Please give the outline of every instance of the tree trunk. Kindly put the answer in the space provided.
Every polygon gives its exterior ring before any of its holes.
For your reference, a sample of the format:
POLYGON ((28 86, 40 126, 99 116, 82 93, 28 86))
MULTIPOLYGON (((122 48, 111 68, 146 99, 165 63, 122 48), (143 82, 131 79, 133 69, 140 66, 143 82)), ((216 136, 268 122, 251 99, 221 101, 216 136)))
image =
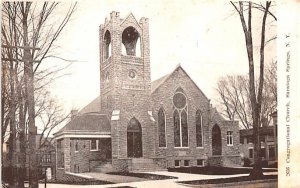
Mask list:
MULTIPOLYGON (((24 188, 24 182, 26 174, 25 164, 26 162, 26 147, 25 128, 25 116, 24 112, 26 112, 26 106, 24 106, 22 98, 24 96, 20 96, 19 99, 20 104, 19 105, 19 120, 20 134, 19 138, 20 142, 20 161, 19 178, 19 182, 20 188, 24 188)), ((19 91, 20 93, 18 94, 22 95, 21 91, 19 91)))
POLYGON ((10 95, 11 95, 9 107, 10 128, 9 147, 10 171, 11 169, 11 178, 9 183, 12 188, 18 187, 18 183, 17 178, 18 177, 17 170, 17 161, 16 143, 16 108, 15 89, 14 70, 14 64, 12 60, 10 63, 10 95))
POLYGON ((23 56, 24 66, 24 78, 25 84, 26 100, 28 107, 28 132, 29 140, 28 138, 29 146, 29 187, 32 188, 38 188, 38 173, 36 151, 36 139, 37 129, 35 125, 35 113, 34 90, 34 83, 33 62, 33 58, 29 48, 28 39, 28 25, 27 21, 28 13, 30 9, 31 3, 26 2, 22 2, 25 4, 26 8, 24 13, 23 11, 22 25, 23 23, 23 36, 24 52, 23 56))
POLYGON ((254 154, 254 163, 253 168, 250 173, 250 175, 249 175, 251 179, 259 179, 263 176, 262 165, 262 161, 260 155, 260 149, 259 132, 259 128, 260 124, 259 117, 259 112, 256 107, 254 111, 253 124, 253 134, 254 154))
POLYGON ((33 65, 32 60, 28 60, 30 61, 25 62, 24 75, 25 73, 25 85, 27 98, 28 110, 28 132, 29 140, 28 138, 29 146, 29 182, 30 188, 37 188, 38 186, 38 176, 37 178, 38 173, 36 155, 36 139, 37 129, 35 126, 35 114, 34 97, 34 93, 33 72, 33 65))
MULTIPOLYGON (((265 30, 266 20, 268 12, 271 2, 267 0, 262 23, 261 37, 260 54, 260 67, 259 82, 259 86, 257 96, 257 102, 255 103, 255 107, 253 115, 253 119, 255 119, 255 123, 253 125, 253 130, 254 150, 254 164, 253 169, 250 174, 251 179, 258 179, 263 176, 262 165, 262 161, 260 155, 260 141, 259 137, 260 137, 259 131, 261 123, 260 114, 261 116, 261 111, 262 97, 264 81, 264 57, 265 37, 265 30)), ((254 67, 253 69, 253 75, 254 73, 254 67)))
POLYGON ((261 111, 262 95, 264 78, 264 57, 265 35, 265 25, 269 7, 271 3, 270 1, 266 1, 266 6, 264 11, 264 15, 262 23, 261 41, 260 56, 260 64, 259 85, 258 90, 256 96, 255 84, 254 65, 253 54, 252 31, 252 27, 251 23, 252 19, 252 1, 247 2, 248 6, 248 27, 246 23, 244 16, 244 10, 243 8, 244 2, 239 1, 239 9, 232 1, 231 3, 239 14, 243 29, 245 37, 247 53, 248 57, 249 73, 249 86, 250 100, 252 111, 253 126, 254 156, 254 164, 253 169, 250 174, 250 178, 254 179, 258 179, 263 176, 262 167, 262 162, 260 156, 260 147, 259 134, 259 130, 261 123, 260 119, 261 111))

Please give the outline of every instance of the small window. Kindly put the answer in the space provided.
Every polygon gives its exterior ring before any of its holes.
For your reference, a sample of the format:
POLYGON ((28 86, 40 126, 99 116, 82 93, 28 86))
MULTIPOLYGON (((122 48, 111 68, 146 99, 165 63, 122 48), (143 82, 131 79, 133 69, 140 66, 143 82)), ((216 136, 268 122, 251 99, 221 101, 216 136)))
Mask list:
POLYGON ((274 136, 273 135, 269 135, 266 137, 267 141, 271 142, 274 141, 274 136))
POLYGON ((233 132, 231 131, 227 131, 227 144, 228 146, 232 146, 233 144, 233 132))
POLYGON ((198 159, 197 162, 197 166, 204 166, 204 159, 198 159))
POLYGON ((45 161, 46 156, 44 154, 41 159, 41 162, 44 163, 45 161))
POLYGON ((184 160, 184 166, 187 167, 189 166, 190 162, 190 160, 184 160))
POLYGON ((79 145, 78 147, 79 143, 78 145, 78 140, 75 140, 75 152, 78 152, 79 150, 79 145))
POLYGON ((74 166, 74 171, 75 173, 79 173, 79 166, 80 165, 76 164, 74 166))
POLYGON ((59 151, 62 147, 62 140, 60 139, 61 140, 57 140, 57 148, 59 151))
POLYGON ((60 156, 60 161, 59 159, 58 164, 60 168, 64 168, 64 153, 61 153, 60 156))
POLYGON ((175 167, 180 167, 180 160, 175 160, 175 167))
POLYGON ((274 145, 270 145, 269 148, 269 158, 274 160, 275 158, 275 146, 274 145))
POLYGON ((46 156, 46 162, 49 163, 51 162, 51 156, 52 155, 48 154, 46 156))
POLYGON ((248 136, 250 137, 247 137, 247 143, 250 144, 248 143, 253 143, 253 139, 252 136, 248 136))
POLYGON ((98 140, 97 139, 94 139, 90 140, 90 150, 93 151, 97 151, 98 149, 98 140))
POLYGON ((253 148, 249 148, 249 158, 253 158, 253 148))
POLYGON ((265 142, 265 135, 264 137, 263 135, 259 137, 260 142, 265 142))
POLYGON ((240 136, 240 143, 243 144, 244 144, 244 138, 240 136))

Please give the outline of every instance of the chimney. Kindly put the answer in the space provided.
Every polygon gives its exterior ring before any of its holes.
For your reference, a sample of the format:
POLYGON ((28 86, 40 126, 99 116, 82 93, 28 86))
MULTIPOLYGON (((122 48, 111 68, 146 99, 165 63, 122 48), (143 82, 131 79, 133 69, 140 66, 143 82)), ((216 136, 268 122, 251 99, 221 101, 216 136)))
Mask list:
POLYGON ((71 120, 74 119, 75 115, 76 117, 78 113, 78 110, 71 110, 71 120))

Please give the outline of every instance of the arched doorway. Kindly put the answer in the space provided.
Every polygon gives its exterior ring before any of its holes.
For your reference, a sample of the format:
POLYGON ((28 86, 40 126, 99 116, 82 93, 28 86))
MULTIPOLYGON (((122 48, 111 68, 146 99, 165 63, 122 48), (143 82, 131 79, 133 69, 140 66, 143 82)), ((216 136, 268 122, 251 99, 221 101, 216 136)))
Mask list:
POLYGON ((218 125, 216 124, 215 124, 212 129, 212 155, 222 155, 222 144, 221 135, 221 131, 218 125))
POLYGON ((139 122, 136 118, 132 118, 129 122, 127 129, 127 151, 128 157, 135 158, 143 157, 141 156, 143 155, 142 148, 142 131, 141 126, 139 122))

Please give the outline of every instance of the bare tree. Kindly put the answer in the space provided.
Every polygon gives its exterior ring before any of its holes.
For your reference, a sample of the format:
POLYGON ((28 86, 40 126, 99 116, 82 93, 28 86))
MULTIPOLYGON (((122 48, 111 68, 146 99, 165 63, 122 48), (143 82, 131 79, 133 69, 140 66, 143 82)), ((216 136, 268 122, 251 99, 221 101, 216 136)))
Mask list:
MULTIPOLYGON (((228 76, 230 75, 220 78, 216 89, 219 95, 219 99, 221 109, 223 109, 223 113, 228 119, 233 120, 239 120, 243 128, 246 129, 252 128, 251 105, 250 103, 249 86, 248 87, 249 80, 247 76, 237 75, 228 76)), ((276 111, 277 101, 277 84, 276 65, 276 61, 271 61, 266 67, 265 79, 264 84, 264 88, 262 96, 263 100, 262 99, 261 115, 260 119, 261 119, 260 126, 266 126, 270 125, 271 121, 271 114, 276 111)))
MULTIPOLYGON (((250 174, 250 178, 257 179, 263 176, 262 169, 260 153, 259 130, 261 119, 262 98, 263 94, 264 78, 265 49, 266 41, 266 31, 265 31, 267 16, 272 15, 269 10, 271 5, 271 1, 266 1, 265 5, 259 4, 258 8, 256 3, 255 5, 250 1, 246 2, 244 1, 240 1, 237 3, 233 3, 231 0, 231 4, 239 15, 243 30, 245 39, 247 54, 248 58, 249 74, 249 89, 251 109, 253 128, 254 154, 254 164, 253 169, 250 174), (252 8, 256 8, 262 11, 263 15, 261 25, 260 41, 259 60, 260 67, 259 70, 258 89, 255 88, 255 84, 254 61, 253 41, 252 36, 252 8), (247 8, 246 15, 244 15, 245 7, 247 8)), ((277 19, 274 15, 273 19, 277 19)))
POLYGON ((45 146, 47 140, 52 132, 53 129, 55 128, 70 117, 70 115, 69 114, 65 114, 64 111, 63 106, 59 105, 57 101, 51 97, 49 91, 46 90, 42 92, 38 92, 38 94, 36 98, 36 106, 38 109, 36 113, 37 119, 41 124, 40 131, 41 129, 41 135, 38 141, 38 145, 37 147, 39 151, 44 146, 45 146))
POLYGON ((248 129, 252 127, 252 123, 251 118, 249 118, 250 114, 249 97, 248 93, 247 84, 244 84, 248 81, 246 77, 238 75, 239 76, 228 76, 221 78, 218 82, 217 91, 221 100, 220 101, 222 108, 224 108, 225 116, 231 120, 235 120, 237 119, 241 122, 242 126, 246 129, 248 129))
POLYGON ((263 96, 261 111, 261 118, 260 116, 261 122, 261 126, 263 126, 270 125, 272 118, 271 119, 271 114, 277 110, 277 61, 271 61, 271 63, 266 65, 264 79, 264 89, 262 94, 263 96))
MULTIPOLYGON (((1 26, 2 36, 2 64, 6 64, 2 68, 2 89, 4 89, 1 100, 4 102, 2 106, 2 117, 4 117, 2 127, 2 140, 8 127, 11 133, 10 140, 10 152, 13 160, 15 156, 15 148, 16 128, 20 129, 19 139, 21 143, 25 143, 25 134, 29 134, 29 144, 31 156, 30 157, 30 187, 38 187, 37 176, 37 159, 35 154, 36 148, 35 140, 36 134, 35 117, 36 119, 35 108, 36 107, 34 95, 35 91, 36 75, 43 60, 50 57, 56 57, 53 50, 56 48, 55 43, 74 12, 77 4, 70 3, 65 10, 66 13, 64 17, 60 18, 55 17, 55 11, 62 7, 61 3, 51 2, 36 3, 30 2, 4 2, 2 8, 2 22, 1 26)), ((10 182, 10 187, 23 187, 23 181, 17 182, 16 178, 10 182)), ((13 170, 11 177, 18 177, 18 173, 13 170)), ((21 145, 19 151, 25 151, 25 145, 21 145)), ((22 167, 26 157, 21 157, 22 167)))

